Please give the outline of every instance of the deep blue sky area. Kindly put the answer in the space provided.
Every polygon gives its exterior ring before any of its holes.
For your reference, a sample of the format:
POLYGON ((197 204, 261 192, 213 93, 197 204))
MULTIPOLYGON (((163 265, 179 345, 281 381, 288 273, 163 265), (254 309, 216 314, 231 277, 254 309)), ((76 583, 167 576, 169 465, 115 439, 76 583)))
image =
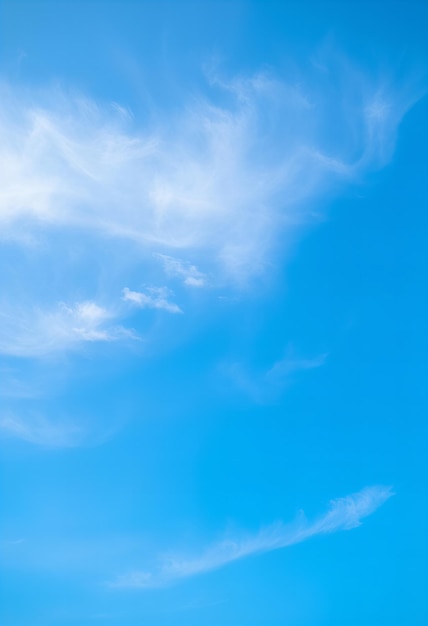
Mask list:
POLYGON ((3 626, 422 626, 428 623, 427 366, 428 46, 427 2, 277 1, 36 1, 0 1, 0 621, 3 626))

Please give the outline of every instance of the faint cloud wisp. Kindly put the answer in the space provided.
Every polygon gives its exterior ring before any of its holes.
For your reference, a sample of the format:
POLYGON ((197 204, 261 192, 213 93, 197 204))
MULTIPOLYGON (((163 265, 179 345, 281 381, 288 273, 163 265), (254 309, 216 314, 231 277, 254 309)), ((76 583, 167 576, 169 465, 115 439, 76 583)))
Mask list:
POLYGON ((393 495, 392 488, 384 486, 373 486, 364 489, 357 493, 331 501, 330 508, 325 514, 312 522, 308 522, 302 512, 296 521, 290 524, 279 522, 261 530, 255 535, 221 541, 204 550, 200 556, 191 558, 175 556, 170 556, 161 560, 159 568, 153 571, 136 571, 120 576, 108 585, 114 588, 138 588, 142 589, 165 586, 182 579, 223 567, 229 563, 249 556, 283 548, 296 544, 318 535, 328 534, 344 530, 350 530, 359 526, 362 519, 372 514, 393 495))
POLYGON ((171 293, 169 289, 165 287, 148 287, 145 293, 141 292, 133 291, 127 288, 123 288, 123 300, 134 304, 141 308, 163 309, 171 313, 182 313, 181 308, 176 304, 168 300, 168 298, 171 293))

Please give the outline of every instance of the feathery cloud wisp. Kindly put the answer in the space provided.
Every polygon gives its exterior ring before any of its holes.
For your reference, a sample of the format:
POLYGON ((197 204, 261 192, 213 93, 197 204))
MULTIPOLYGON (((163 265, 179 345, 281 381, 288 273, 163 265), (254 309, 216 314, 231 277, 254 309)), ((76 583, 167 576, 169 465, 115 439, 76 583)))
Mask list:
POLYGON ((206 277, 202 272, 198 270, 196 266, 192 264, 170 256, 158 253, 156 255, 163 263, 165 271, 169 276, 181 278, 186 286, 195 287, 203 287, 206 283, 206 277))
MULTIPOLYGON (((231 280, 261 272, 279 235, 284 246, 296 227, 310 218, 312 204, 338 179, 350 180, 386 162, 392 153, 397 125, 409 104, 409 97, 370 86, 370 80, 347 66, 339 100, 334 79, 325 78, 325 85, 319 88, 319 77, 299 80, 299 87, 262 74, 228 81, 212 81, 209 97, 196 99, 161 126, 144 121, 140 127, 115 104, 102 108, 87 98, 69 96, 58 92, 40 98, 37 106, 32 95, 28 96, 3 87, 0 115, 0 219, 4 236, 17 237, 38 227, 78 227, 110 236, 128 239, 156 253, 164 254, 167 250, 202 254, 231 280), (334 128, 341 129, 342 141, 332 147, 327 139, 332 122, 324 102, 329 101, 335 113, 334 128), (352 94, 343 85, 352 83, 352 94), (354 120, 352 129, 348 127, 350 117, 354 120)), ((171 271, 181 272, 189 268, 187 259, 174 267, 165 255, 171 271)), ((200 275, 189 275, 190 285, 199 286, 200 275)))
POLYGON ((223 366, 222 370, 238 389, 250 398, 255 402, 261 404, 268 403, 275 399, 278 395, 290 382, 296 373, 315 369, 324 365, 326 361, 328 354, 324 354, 311 358, 303 358, 294 356, 291 354, 274 363, 270 368, 261 372, 256 372, 249 370, 242 363, 234 362, 223 366))
POLYGON ((81 445, 85 439, 87 434, 84 428, 74 421, 60 419, 50 420, 39 414, 26 414, 25 418, 9 413, 0 417, 0 436, 9 437, 47 448, 71 448, 81 445))
POLYGON ((0 353, 21 357, 36 357, 48 355, 59 351, 74 348, 83 343, 113 341, 133 335, 130 331, 111 323, 114 317, 113 313, 91 301, 84 301, 71 305, 60 303, 51 310, 34 309, 6 310, 0 310, 0 353))
POLYGON ((123 300, 126 301, 131 302, 141 308, 163 309, 171 313, 182 313, 182 309, 176 304, 168 300, 168 298, 171 293, 169 289, 165 287, 146 287, 146 293, 142 292, 133 291, 127 288, 123 288, 123 300))
POLYGON ((391 488, 383 486, 373 486, 346 497, 333 500, 329 510, 319 518, 311 523, 301 514, 295 522, 287 525, 280 522, 263 529, 251 537, 222 541, 208 548, 198 557, 191 558, 171 557, 162 560, 158 569, 154 571, 135 571, 119 577, 108 585, 112 587, 137 588, 147 588, 165 586, 175 581, 222 567, 232 562, 248 556, 282 548, 304 541, 314 536, 356 528, 361 524, 361 520, 371 514, 393 495, 391 488))
POLYGON ((272 367, 265 373, 265 379, 271 383, 282 384, 295 372, 315 369, 325 364, 328 354, 322 354, 313 358, 300 358, 288 356, 274 363, 272 367))
MULTIPOLYGON (((315 219, 320 199, 341 184, 358 181, 366 172, 386 164, 393 152, 397 128, 404 114, 417 98, 417 94, 376 85, 367 73, 357 71, 348 65, 342 69, 303 75, 289 83, 264 73, 225 81, 212 74, 205 95, 188 99, 185 107, 157 119, 138 119, 117 102, 101 106, 90 99, 60 90, 26 91, 2 84, 0 91, 0 237, 20 246, 32 245, 30 261, 22 254, 19 280, 13 275, 14 296, 0 302, 0 316, 6 330, 0 329, 0 352, 22 356, 35 356, 71 348, 83 342, 108 341, 125 335, 124 328, 113 328, 99 311, 86 309, 52 310, 52 302, 74 302, 76 276, 61 247, 54 246, 59 234, 75 255, 72 243, 85 237, 98 244, 79 249, 80 263, 91 267, 93 285, 100 276, 114 276, 120 289, 137 272, 149 283, 160 280, 155 267, 160 259, 167 279, 180 278, 187 287, 249 285, 251 278, 287 255, 299 228, 315 219), (32 260, 37 257, 39 240, 43 240, 43 249, 50 251, 49 265, 61 269, 61 293, 50 293, 50 303, 27 287, 34 282, 32 260), (126 255, 120 254, 127 241, 126 255)), ((180 306, 170 301, 166 288, 150 288, 142 292, 125 291, 125 299, 142 307, 181 313, 180 306)), ((114 309, 114 289, 109 284, 102 290, 107 309, 114 309)), ((92 291, 86 297, 93 301, 92 291)))

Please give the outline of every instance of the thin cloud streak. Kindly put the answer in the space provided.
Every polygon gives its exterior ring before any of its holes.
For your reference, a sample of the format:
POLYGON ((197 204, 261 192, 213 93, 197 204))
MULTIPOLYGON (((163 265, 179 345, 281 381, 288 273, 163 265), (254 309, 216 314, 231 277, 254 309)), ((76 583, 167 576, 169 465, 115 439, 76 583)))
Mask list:
POLYGON ((287 525, 280 522, 264 528, 254 536, 223 541, 208 548, 199 557, 191 558, 169 557, 162 560, 158 569, 151 571, 135 571, 119 577, 108 585, 113 588, 138 588, 142 589, 166 586, 179 580, 220 568, 232 562, 249 556, 283 548, 299 543, 315 536, 353 529, 360 525, 362 519, 372 514, 393 495, 392 488, 385 486, 373 486, 364 489, 357 493, 331 501, 330 508, 324 515, 312 522, 308 522, 302 512, 296 521, 287 525))
POLYGON ((15 309, 9 307, 0 311, 0 353, 18 357, 43 357, 57 352, 75 348, 84 343, 109 342, 133 337, 133 332, 113 323, 114 313, 91 301, 83 301, 71 305, 61 302, 51 309, 45 310, 39 308, 15 309))
POLYGON ((176 277, 181 278, 186 286, 199 288, 205 286, 206 282, 206 276, 202 272, 198 270, 196 266, 192 264, 170 256, 161 254, 154 255, 162 261, 166 274, 172 277, 176 277))
POLYGON ((241 362, 233 362, 222 366, 223 373, 233 382, 234 386, 255 402, 261 404, 268 404, 276 399, 281 392, 289 385, 295 375, 301 372, 308 371, 322 367, 326 362, 329 354, 325 353, 308 359, 291 355, 277 361, 267 370, 260 372, 249 371, 241 362))
POLYGON ((102 107, 87 98, 56 92, 39 97, 39 105, 34 105, 35 94, 25 95, 3 86, 0 113, 0 219, 4 236, 18 239, 42 226, 46 229, 77 227, 107 236, 127 239, 151 252, 163 255, 166 268, 183 276, 189 286, 200 286, 202 278, 185 256, 203 257, 227 279, 239 282, 263 271, 280 235, 283 250, 298 226, 310 220, 312 202, 320 199, 339 180, 356 180, 367 171, 385 164, 393 152, 396 129, 410 102, 399 94, 370 87, 370 81, 348 66, 344 83, 353 85, 353 91, 341 88, 340 106, 334 79, 319 87, 319 77, 300 79, 300 88, 262 74, 226 81, 212 80, 208 98, 194 97, 184 109, 158 125, 146 121, 139 126, 118 102, 102 107), (331 124, 343 133, 342 145, 331 147, 327 139, 331 124), (359 131, 351 148, 347 145, 353 130, 346 127, 351 117, 359 131), (326 111, 326 99, 337 113, 333 123, 326 111), (175 263, 173 250, 179 250, 181 260, 175 263))
POLYGON ((119 102, 101 105, 88 98, 58 89, 34 92, 0 84, 0 238, 31 250, 28 262, 22 254, 19 279, 12 275, 4 290, 15 295, 0 301, 0 353, 30 358, 132 336, 132 332, 113 322, 126 312, 123 302, 145 308, 181 314, 181 306, 172 301, 168 285, 179 279, 187 288, 248 288, 253 277, 282 262, 293 245, 298 230, 314 220, 320 200, 342 184, 360 181, 366 172, 382 166, 392 157, 397 128, 407 109, 417 100, 415 94, 373 86, 371 78, 347 65, 339 79, 333 72, 302 76, 291 84, 263 73, 224 81, 210 71, 206 95, 189 97, 184 107, 156 121, 137 119, 119 102), (114 312, 108 320, 96 306, 93 286, 84 294, 90 304, 76 302, 76 277, 64 251, 73 255, 73 242, 85 240, 97 242, 86 251, 80 247, 81 267, 86 262, 93 272, 93 285, 104 276, 103 311, 114 312), (49 265, 61 268, 61 285, 53 287, 49 302, 29 287, 37 279, 31 262, 38 257, 39 244, 50 253, 49 265), (150 287, 140 291, 124 290, 121 308, 115 291, 141 275, 143 284, 160 283, 159 262, 163 268, 166 287, 150 287), (67 246, 54 246, 59 234, 67 246), (124 241, 127 246, 124 265, 116 262, 123 258, 124 241), (115 276, 115 286, 104 278, 115 276), (339 138, 332 146, 331 135, 339 138))
POLYGON ((82 426, 73 421, 60 419, 50 420, 40 414, 28 414, 24 417, 9 413, 0 417, 0 436, 10 438, 21 440, 31 444, 47 448, 72 448, 82 445, 87 437, 87 433, 82 426))
POLYGON ((301 371, 316 369, 324 365, 329 354, 325 353, 313 358, 306 358, 286 357, 274 363, 274 365, 266 372, 265 377, 266 380, 273 384, 284 384, 293 373, 301 371))
POLYGON ((72 415, 59 411, 46 410, 46 406, 37 411, 34 406, 28 407, 23 406, 10 410, 6 408, 0 410, 0 440, 13 440, 47 450, 87 447, 92 447, 100 445, 112 438, 123 425, 123 423, 104 415, 99 418, 85 411, 79 411, 72 415))
POLYGON ((165 287, 147 287, 145 293, 143 292, 133 291, 127 288, 123 288, 123 300, 134 304, 141 308, 162 309, 171 313, 183 313, 182 309, 176 304, 167 299, 171 295, 171 291, 165 287))

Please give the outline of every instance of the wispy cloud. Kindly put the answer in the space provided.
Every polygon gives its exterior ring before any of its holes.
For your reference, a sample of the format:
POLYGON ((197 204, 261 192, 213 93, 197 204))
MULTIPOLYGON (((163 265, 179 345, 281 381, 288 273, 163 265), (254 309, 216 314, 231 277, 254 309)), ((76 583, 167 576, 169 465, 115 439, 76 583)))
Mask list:
POLYGON ((262 371, 252 371, 242 363, 238 362, 233 362, 223 366, 222 370, 238 389, 254 401, 261 404, 268 403, 278 397, 282 390, 292 381, 294 376, 299 373, 319 368, 325 364, 328 356, 326 353, 310 358, 304 358, 293 355, 290 350, 287 356, 277 361, 270 367, 262 371))
MULTIPOLYGON (((313 203, 339 178, 349 180, 386 161, 392 153, 397 126, 412 98, 371 84, 371 79, 348 66, 340 83, 340 98, 336 76, 326 73, 320 74, 325 84, 320 88, 320 76, 302 76, 291 83, 263 74, 229 80, 211 80, 211 88, 205 97, 193 97, 184 110, 178 111, 163 124, 151 124, 146 120, 135 120, 126 108, 115 102, 103 108, 88 98, 57 92, 37 96, 3 86, 0 125, 3 140, 0 150, 0 218, 4 236, 18 236, 41 225, 45 228, 76 226, 110 236, 128 239, 168 258, 167 250, 183 253, 202 254, 226 276, 235 279, 262 271, 279 236, 283 247, 297 226, 309 220, 313 203), (334 136, 342 134, 344 140, 331 145, 328 139, 330 125, 334 124, 334 136), (336 111, 334 123, 326 111, 336 111)), ((169 262, 170 271, 189 271, 188 258, 176 264, 169 262)), ((202 277, 190 270, 188 284, 196 286, 202 277)))
POLYGON ((130 302, 141 308, 163 309, 171 313, 183 313, 182 309, 176 304, 167 299, 171 295, 171 291, 165 287, 147 287, 145 292, 133 291, 127 288, 123 288, 123 300, 130 302))
POLYGON ((58 418, 55 420, 48 419, 40 414, 34 413, 26 414, 25 418, 9 412, 8 414, 0 416, 0 436, 5 437, 22 440, 35 445, 50 448, 72 448, 80 445, 85 441, 87 434, 86 430, 81 425, 74 421, 58 418))
POLYGON ((31 307, 19 309, 10 307, 0 310, 0 353, 21 357, 36 357, 45 356, 60 351, 74 348, 84 343, 114 341, 123 338, 132 336, 132 332, 114 324, 114 314, 106 309, 91 301, 83 301, 71 305, 64 303, 57 304, 54 308, 46 310, 31 307))
POLYGON ((200 556, 190 558, 186 557, 172 556, 162 559, 158 569, 151 571, 135 571, 119 577, 110 583, 110 587, 137 588, 147 588, 164 586, 178 580, 220 568, 232 562, 249 556, 283 548, 299 543, 315 536, 356 528, 361 524, 361 520, 371 514, 393 495, 391 488, 383 486, 373 486, 346 497, 333 500, 328 511, 313 522, 308 522, 302 512, 293 523, 287 525, 279 522, 263 529, 253 536, 225 540, 213 545, 202 552, 200 556))
POLYGON ((328 355, 325 353, 312 358, 301 358, 288 356, 274 363, 274 365, 266 372, 265 377, 268 382, 275 384, 284 384, 292 374, 296 372, 310 370, 318 368, 325 364, 328 355))
POLYGON ((125 337, 128 331, 118 324, 121 312, 116 292, 139 276, 145 284, 167 284, 162 287, 150 287, 140 291, 124 290, 124 300, 140 307, 180 313, 183 309, 171 299, 170 283, 179 278, 187 287, 219 286, 239 289, 288 255, 299 228, 311 222, 319 209, 319 200, 342 184, 359 181, 365 173, 386 163, 393 153, 397 128, 404 114, 418 96, 409 89, 387 88, 385 80, 376 85, 370 76, 347 65, 340 70, 306 70, 290 82, 267 72, 225 79, 210 71, 204 95, 193 93, 179 111, 160 113, 156 121, 135 116, 120 102, 100 103, 64 89, 26 90, 4 84, 0 87, 0 238, 27 249, 19 258, 20 268, 4 282, 5 297, 0 301, 0 353, 28 358, 125 337), (53 283, 48 299, 32 287, 44 275, 41 250, 49 267, 60 268, 61 279, 53 283), (82 281, 82 266, 89 269, 91 283, 85 291, 85 301, 76 301, 76 280, 82 281), (103 307, 94 302, 102 291, 103 307), (37 276, 32 262, 39 261, 37 276), (160 278, 159 260, 164 268, 160 278))
POLYGON ((110 415, 99 415, 88 412, 85 408, 68 413, 61 410, 54 410, 41 402, 37 404, 31 403, 26 405, 22 403, 12 408, 0 407, 0 439, 20 441, 44 449, 55 449, 97 446, 104 443, 117 433, 118 429, 123 426, 123 415, 120 420, 110 415))
POLYGON ((173 257, 162 254, 155 254, 163 263, 165 271, 169 276, 181 278, 186 286, 193 287, 203 287, 206 283, 206 276, 202 272, 198 270, 196 266, 192 264, 173 257))

